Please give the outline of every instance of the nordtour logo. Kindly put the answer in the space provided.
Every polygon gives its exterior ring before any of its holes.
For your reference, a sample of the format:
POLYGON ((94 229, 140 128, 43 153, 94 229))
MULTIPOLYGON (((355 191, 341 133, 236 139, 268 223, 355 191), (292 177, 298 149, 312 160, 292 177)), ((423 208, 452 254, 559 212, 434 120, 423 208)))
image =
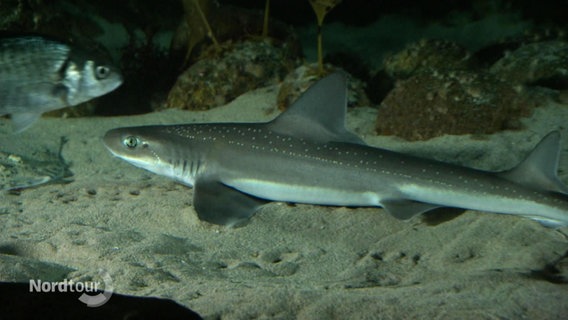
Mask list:
POLYGON ((62 293, 71 292, 83 293, 79 296, 78 300, 84 303, 89 307, 98 307, 104 305, 109 300, 112 295, 113 286, 112 285, 112 280, 108 272, 100 269, 99 276, 103 282, 98 281, 82 282, 65 279, 59 282, 54 282, 31 279, 29 283, 29 292, 39 292, 43 293, 58 292, 62 293), (103 289, 103 293, 99 291, 103 289))

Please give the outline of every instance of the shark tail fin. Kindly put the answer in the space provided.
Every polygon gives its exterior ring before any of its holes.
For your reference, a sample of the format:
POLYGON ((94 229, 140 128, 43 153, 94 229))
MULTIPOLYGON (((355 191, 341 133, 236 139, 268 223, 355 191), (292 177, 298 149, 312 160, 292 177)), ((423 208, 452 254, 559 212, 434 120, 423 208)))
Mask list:
POLYGON ((557 171, 560 152, 560 133, 557 131, 552 131, 543 138, 526 158, 526 159, 512 169, 497 174, 503 178, 533 189, 556 192, 564 194, 568 194, 568 187, 561 182, 557 176, 557 171))

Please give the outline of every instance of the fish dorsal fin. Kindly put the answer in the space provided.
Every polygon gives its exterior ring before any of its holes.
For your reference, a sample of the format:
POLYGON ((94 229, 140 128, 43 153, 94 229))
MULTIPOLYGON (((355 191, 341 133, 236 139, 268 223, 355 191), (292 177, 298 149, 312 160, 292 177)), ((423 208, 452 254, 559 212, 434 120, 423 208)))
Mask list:
POLYGON ((557 178, 557 170, 560 152, 560 133, 557 131, 552 131, 543 138, 526 158, 526 159, 514 168, 510 170, 499 173, 499 176, 527 187, 544 191, 551 191, 568 194, 568 188, 557 178))
POLYGON ((361 144, 365 144, 359 137, 345 129, 345 119, 347 100, 347 92, 346 79, 344 75, 340 73, 333 73, 317 82, 305 92, 284 112, 275 119, 267 124, 270 129, 277 133, 303 139, 324 143, 333 141, 338 142, 345 142, 361 144))

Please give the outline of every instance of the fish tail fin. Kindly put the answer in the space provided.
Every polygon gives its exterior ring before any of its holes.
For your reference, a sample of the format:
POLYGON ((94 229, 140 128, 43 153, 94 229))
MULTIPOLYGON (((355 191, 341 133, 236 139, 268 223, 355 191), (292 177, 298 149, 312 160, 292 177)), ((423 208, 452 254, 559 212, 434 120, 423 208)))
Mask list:
POLYGON ((41 113, 18 113, 14 114, 11 114, 11 118, 14 130, 14 133, 20 133, 24 131, 31 126, 34 122, 38 120, 41 115, 41 113))

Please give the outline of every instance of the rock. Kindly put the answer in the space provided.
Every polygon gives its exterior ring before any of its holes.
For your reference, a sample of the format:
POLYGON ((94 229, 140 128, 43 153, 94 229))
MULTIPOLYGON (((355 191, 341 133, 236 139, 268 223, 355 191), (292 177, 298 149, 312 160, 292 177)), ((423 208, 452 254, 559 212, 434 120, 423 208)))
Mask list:
POLYGON ((568 42, 564 41, 546 41, 541 42, 526 44, 507 54, 496 62, 490 69, 491 72, 505 81, 516 84, 532 84, 546 82, 552 79, 556 79, 556 83, 561 82, 568 83, 568 42))
POLYGON ((223 51, 219 54, 215 54, 198 61, 179 76, 176 83, 169 94, 164 108, 177 108, 191 110, 206 110, 226 104, 240 95, 254 89, 278 83, 287 74, 299 64, 299 54, 286 43, 279 43, 268 39, 253 40, 234 43, 225 43, 223 51))
POLYGON ((410 44, 403 50, 385 58, 384 63, 385 72, 394 79, 405 79, 420 71, 428 69, 437 69, 435 70, 449 69, 453 70, 460 69, 468 69, 474 64, 471 58, 471 54, 463 47, 453 42, 444 40, 427 40, 425 39, 418 42, 410 44))
POLYGON ((447 70, 443 71, 431 70, 419 73, 405 80, 398 81, 393 89, 381 104, 378 113, 376 125, 377 133, 383 135, 395 135, 410 140, 425 140, 446 134, 487 134, 507 129, 520 129, 519 117, 529 116, 540 99, 539 94, 526 95, 526 90, 521 86, 516 87, 499 79, 495 75, 485 72, 477 72, 461 70, 447 70))

